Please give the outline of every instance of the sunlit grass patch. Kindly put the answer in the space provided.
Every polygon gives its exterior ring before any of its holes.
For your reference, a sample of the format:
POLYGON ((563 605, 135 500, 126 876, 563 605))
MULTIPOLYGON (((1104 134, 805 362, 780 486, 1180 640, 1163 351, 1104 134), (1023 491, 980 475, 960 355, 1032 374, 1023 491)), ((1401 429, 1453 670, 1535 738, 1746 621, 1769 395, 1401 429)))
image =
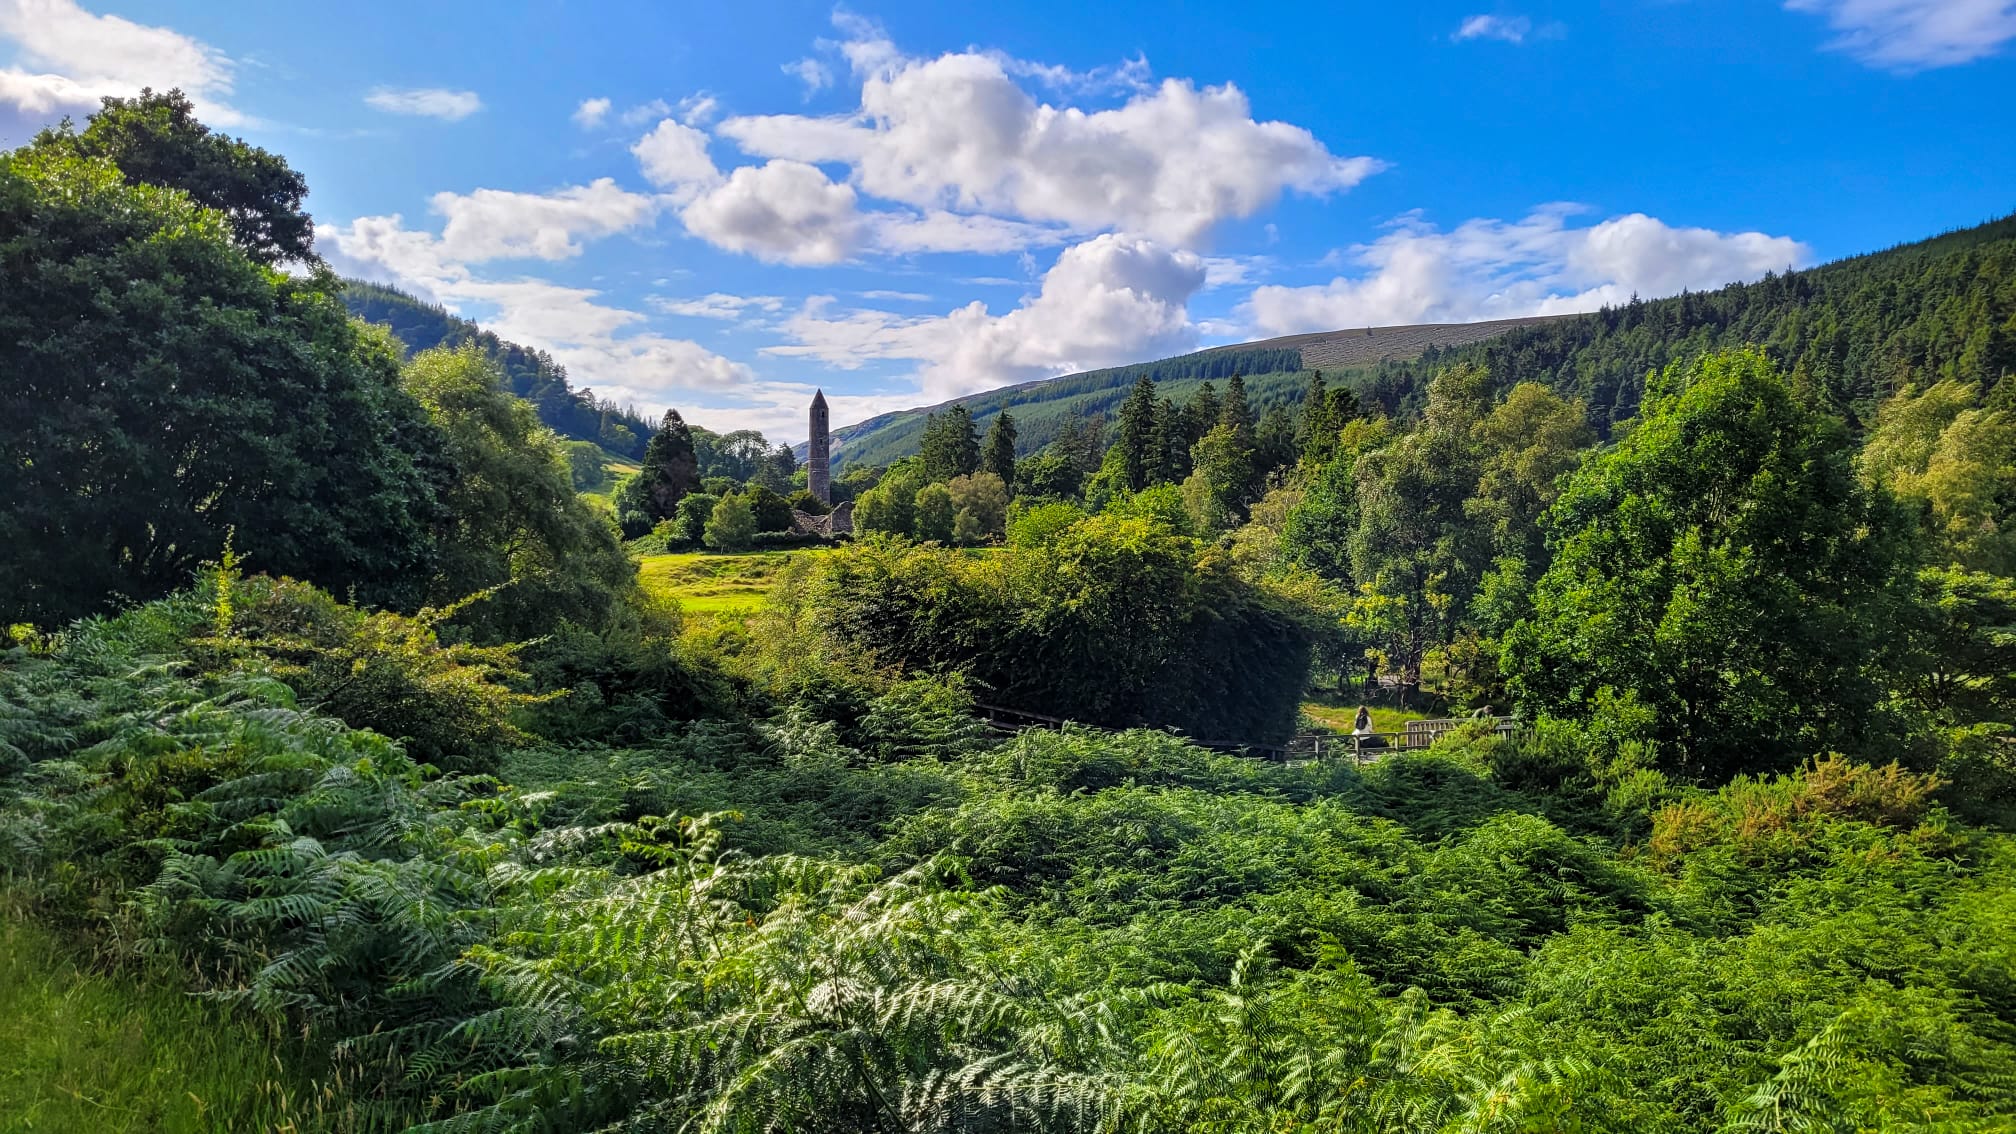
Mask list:
POLYGON ((80 964, 53 933, 0 908, 0 1128, 6 1131, 179 1134, 264 1130, 340 1130, 356 1126, 324 1111, 329 1099, 282 1066, 297 1057, 285 1044, 224 1007, 189 997, 172 982, 97 973, 80 964))
POLYGON ((676 600, 687 613, 711 615, 759 608, 794 555, 823 554, 823 549, 736 554, 680 553, 641 557, 639 583, 650 595, 676 600))

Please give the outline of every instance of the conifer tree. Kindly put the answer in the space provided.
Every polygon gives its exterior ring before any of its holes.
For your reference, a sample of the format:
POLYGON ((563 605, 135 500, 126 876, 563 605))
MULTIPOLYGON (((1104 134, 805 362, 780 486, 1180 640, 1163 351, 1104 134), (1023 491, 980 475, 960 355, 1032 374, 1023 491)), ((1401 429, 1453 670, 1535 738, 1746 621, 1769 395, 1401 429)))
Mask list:
POLYGON ((1239 434, 1243 443, 1250 447, 1253 439, 1254 417, 1251 410, 1242 375, 1235 374, 1230 378, 1220 412, 1219 423, 1230 427, 1239 434))
POLYGON ((1145 374, 1138 380, 1121 408, 1118 447, 1120 451, 1120 466, 1128 491, 1139 491, 1156 482, 1160 472, 1155 432, 1156 404, 1154 381, 1145 374))
POLYGON ((676 409, 668 409, 658 430, 648 442, 640 471, 643 509, 653 523, 673 518, 677 513, 679 500, 699 487, 698 463, 690 430, 676 409))
POLYGON ((1015 482, 1015 451, 1017 436, 1016 425, 1008 412, 1004 410, 997 414, 989 429, 983 444, 981 470, 995 474, 1012 492, 1015 482))
POLYGON ((1301 457, 1314 466, 1327 463, 1336 448, 1337 434, 1341 424, 1331 416, 1331 405, 1323 375, 1320 370, 1313 370, 1305 391, 1300 432, 1301 457))
POLYGON ((940 483, 977 471, 980 466, 980 445, 970 411, 963 405, 955 404, 942 413, 928 415, 920 446, 920 454, 926 479, 940 483))

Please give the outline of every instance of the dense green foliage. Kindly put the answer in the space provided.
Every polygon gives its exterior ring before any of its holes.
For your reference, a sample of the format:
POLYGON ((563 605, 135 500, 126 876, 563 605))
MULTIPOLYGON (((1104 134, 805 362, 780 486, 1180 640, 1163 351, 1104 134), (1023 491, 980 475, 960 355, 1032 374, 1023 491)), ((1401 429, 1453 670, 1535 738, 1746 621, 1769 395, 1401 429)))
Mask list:
POLYGON ((232 528, 259 533, 255 554, 261 569, 306 576, 373 602, 407 606, 419 600, 434 568, 433 532, 443 517, 441 439, 415 401, 401 390, 393 345, 347 318, 326 272, 304 278, 279 274, 251 258, 235 243, 225 214, 202 208, 178 190, 127 181, 111 163, 40 146, 0 156, 0 432, 0 621, 34 620, 48 625, 183 586, 198 563, 217 555, 232 528))
POLYGON ((197 205, 223 213, 234 243, 255 261, 269 266, 287 261, 320 263, 312 248, 314 224, 301 207, 308 190, 305 180, 277 155, 212 131, 195 118, 193 103, 178 90, 157 94, 150 89, 133 98, 106 97, 80 133, 66 120, 36 135, 32 150, 111 163, 131 182, 182 191, 197 205))
POLYGON ((2003 1129, 2015 1115, 2016 843, 1952 823, 1917 776, 1829 759, 1788 777, 1681 790, 1653 772, 1594 777, 1567 736, 1461 742, 1376 764, 1284 767, 1207 754, 1160 733, 1034 732, 995 742, 975 731, 958 687, 915 683, 789 706, 771 716, 664 726, 638 748, 520 748, 494 778, 429 776, 393 745, 301 709, 298 688, 245 645, 257 583, 223 612, 214 590, 77 627, 48 649, 0 659, 0 835, 10 879, 46 915, 165 960, 223 1000, 306 1033, 349 1088, 338 1130, 437 1121, 433 1129, 790 1129, 1491 1130, 2003 1129))
POLYGON ((963 672, 986 699, 1008 707, 1116 727, 1143 724, 1176 728, 1210 741, 1279 742, 1292 728, 1307 669, 1310 629, 1298 605, 1238 576, 1226 556, 1150 519, 1112 516, 1082 519, 1048 533, 1042 543, 983 558, 895 543, 858 546, 822 558, 785 616, 817 631, 836 650, 857 652, 873 665, 909 672, 963 672))
POLYGON ((1652 742, 1684 771, 1717 779, 1750 767, 1791 766, 1815 751, 1867 749, 1882 688, 1876 654, 1901 602, 1891 595, 1902 579, 1901 518, 1859 483, 1837 425, 1799 406, 1760 352, 1706 357, 1691 368, 1669 367, 1628 437, 1571 475, 1547 518, 1554 563, 1533 589, 1533 615, 1507 633, 1507 671, 1517 696, 1565 715, 1599 715, 1620 738, 1652 742))

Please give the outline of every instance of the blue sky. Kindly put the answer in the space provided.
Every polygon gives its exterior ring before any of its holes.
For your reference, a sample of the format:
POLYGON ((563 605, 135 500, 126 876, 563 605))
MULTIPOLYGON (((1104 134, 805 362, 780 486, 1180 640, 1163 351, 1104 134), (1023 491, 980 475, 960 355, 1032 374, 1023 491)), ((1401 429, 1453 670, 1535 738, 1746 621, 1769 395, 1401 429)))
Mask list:
POLYGON ((1441 5, 883 4, 452 3, 0 0, 0 144, 143 84, 184 86, 213 123, 283 154, 309 178, 320 249, 340 270, 396 284, 556 355, 580 386, 722 429, 753 426, 796 441, 812 387, 826 388, 838 422, 1020 380, 1290 332, 1589 309, 1609 301, 1702 288, 1907 241, 2016 210, 2016 0, 1679 0, 1441 5))

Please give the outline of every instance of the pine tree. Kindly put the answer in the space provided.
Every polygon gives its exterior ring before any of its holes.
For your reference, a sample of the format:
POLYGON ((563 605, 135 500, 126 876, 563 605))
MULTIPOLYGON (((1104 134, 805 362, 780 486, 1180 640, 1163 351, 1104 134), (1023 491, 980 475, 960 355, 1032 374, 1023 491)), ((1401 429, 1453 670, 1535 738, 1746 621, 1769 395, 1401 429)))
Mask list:
POLYGON ((668 409, 659 428, 647 445, 639 475, 643 483, 642 501, 645 512, 653 523, 674 518, 680 499, 699 487, 698 463, 690 430, 676 409, 668 409))
POLYGON ((1144 374, 1137 381, 1121 409, 1118 445, 1121 455, 1121 469, 1128 491, 1139 491, 1154 483, 1160 470, 1155 435, 1156 401, 1153 380, 1144 374))
POLYGON ((955 404, 942 413, 931 414, 927 418, 920 446, 920 454, 927 479, 933 482, 942 482, 977 471, 980 466, 980 445, 970 411, 965 406, 955 404))
POLYGON ((1015 483, 1015 453, 1017 430, 1014 421, 1006 410, 997 413, 984 441, 980 468, 1001 478, 1003 484, 1012 491, 1015 483))
POLYGON ((1185 408, 1185 421, 1188 443, 1193 445, 1218 423, 1222 407, 1214 385, 1207 380, 1198 388, 1185 408))
POLYGON ((1331 405, 1322 372, 1316 369, 1312 374, 1304 395, 1303 410, 1299 439, 1302 459, 1315 466, 1327 463, 1336 448, 1338 430, 1342 425, 1330 415, 1331 405))
POLYGON ((1219 423, 1231 427, 1240 437, 1243 444, 1250 448, 1253 441, 1254 418, 1247 396, 1243 377, 1236 374, 1230 378, 1220 412, 1219 423))
POLYGON ((1186 413, 1170 399, 1158 400, 1156 407, 1154 435, 1154 451, 1156 462, 1156 472, 1152 479, 1154 483, 1178 483, 1190 473, 1189 446, 1186 440, 1186 413))

